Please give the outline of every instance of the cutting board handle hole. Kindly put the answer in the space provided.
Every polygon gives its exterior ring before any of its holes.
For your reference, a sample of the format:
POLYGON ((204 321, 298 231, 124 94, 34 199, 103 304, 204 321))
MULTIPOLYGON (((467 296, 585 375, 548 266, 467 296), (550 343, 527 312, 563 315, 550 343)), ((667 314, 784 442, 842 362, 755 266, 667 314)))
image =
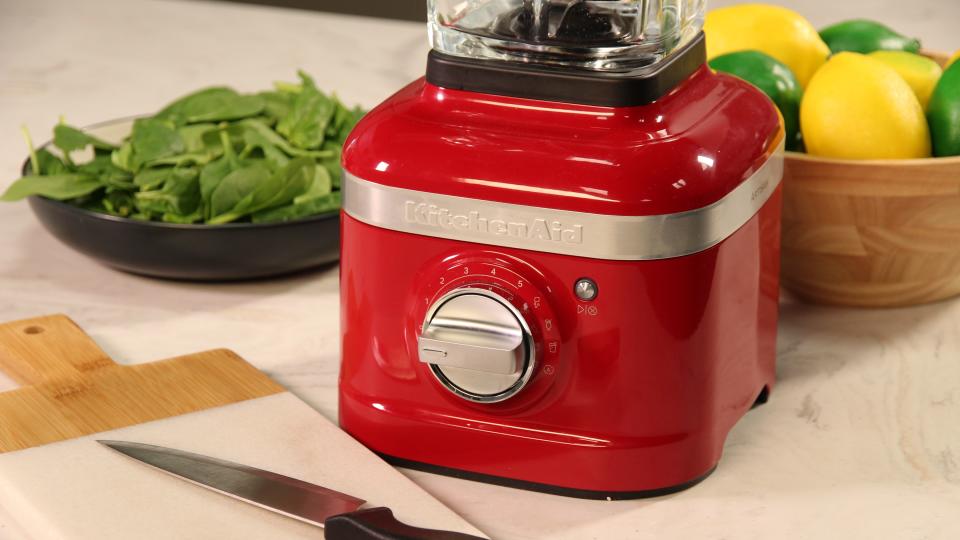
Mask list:
POLYGON ((39 326, 28 326, 23 329, 23 333, 30 335, 35 335, 44 332, 44 328, 39 326))

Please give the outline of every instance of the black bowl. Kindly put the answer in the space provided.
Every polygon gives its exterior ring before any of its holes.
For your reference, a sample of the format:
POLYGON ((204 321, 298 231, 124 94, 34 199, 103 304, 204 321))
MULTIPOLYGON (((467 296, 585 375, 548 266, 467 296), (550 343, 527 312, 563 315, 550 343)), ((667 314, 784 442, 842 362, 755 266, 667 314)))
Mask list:
POLYGON ((47 230, 66 245, 111 267, 142 275, 175 279, 211 281, 252 279, 290 273, 334 262, 339 258, 339 213, 332 213, 289 222, 265 224, 187 225, 139 221, 85 210, 62 202, 35 196, 28 199, 34 213, 47 230))
MULTIPOLYGON (((337 261, 339 257, 339 211, 287 222, 261 224, 243 223, 218 225, 180 224, 141 221, 90 211, 55 200, 35 196, 28 199, 31 208, 44 227, 66 245, 109 266, 132 273, 161 278, 202 281, 242 280, 268 277, 300 271, 337 261)), ((132 121, 128 119, 95 126, 88 131, 107 140, 117 140, 117 134, 128 133, 132 121)))

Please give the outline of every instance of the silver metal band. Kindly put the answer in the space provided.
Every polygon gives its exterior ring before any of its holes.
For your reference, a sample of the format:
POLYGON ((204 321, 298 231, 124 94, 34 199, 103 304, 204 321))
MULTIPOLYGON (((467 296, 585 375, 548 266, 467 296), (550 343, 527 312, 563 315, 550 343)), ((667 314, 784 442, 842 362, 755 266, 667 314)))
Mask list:
POLYGON ((383 185, 360 179, 345 170, 343 178, 343 210, 355 219, 374 226, 407 233, 506 247, 609 260, 650 260, 684 256, 708 249, 729 237, 757 213, 780 183, 783 171, 783 150, 781 146, 756 172, 723 198, 708 206, 686 212, 647 216, 624 216, 578 212, 511 204, 417 191, 383 185))

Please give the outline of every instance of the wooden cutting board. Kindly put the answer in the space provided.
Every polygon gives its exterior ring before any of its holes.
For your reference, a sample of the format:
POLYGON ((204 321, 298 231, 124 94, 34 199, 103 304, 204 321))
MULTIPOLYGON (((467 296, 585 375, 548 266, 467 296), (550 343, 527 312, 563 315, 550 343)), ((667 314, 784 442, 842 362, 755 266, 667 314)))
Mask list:
POLYGON ((336 489, 393 509, 398 517, 412 525, 453 530, 481 536, 475 528, 236 354, 220 349, 151 363, 127 366, 117 365, 71 320, 63 314, 0 324, 0 368, 22 387, 0 394, 0 506, 31 539, 252 539, 323 538, 322 530, 210 492, 131 461, 95 443, 97 439, 127 440, 173 447, 255 466, 336 489))

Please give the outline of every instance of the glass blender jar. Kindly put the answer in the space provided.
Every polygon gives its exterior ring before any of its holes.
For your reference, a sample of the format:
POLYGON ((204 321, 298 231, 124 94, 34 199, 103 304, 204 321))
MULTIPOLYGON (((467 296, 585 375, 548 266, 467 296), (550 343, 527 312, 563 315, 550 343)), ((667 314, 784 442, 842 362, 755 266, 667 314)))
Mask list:
POLYGON ((571 67, 610 72, 635 70, 655 65, 676 49, 682 47, 694 39, 702 26, 705 0, 429 0, 429 27, 431 43, 435 50, 449 55, 479 59, 494 59, 571 67))
POLYGON ((427 81, 447 88, 542 100, 616 107, 635 106, 651 103, 675 87, 701 67, 706 59, 702 26, 705 0, 429 0, 429 31, 432 47, 428 63, 427 81))

